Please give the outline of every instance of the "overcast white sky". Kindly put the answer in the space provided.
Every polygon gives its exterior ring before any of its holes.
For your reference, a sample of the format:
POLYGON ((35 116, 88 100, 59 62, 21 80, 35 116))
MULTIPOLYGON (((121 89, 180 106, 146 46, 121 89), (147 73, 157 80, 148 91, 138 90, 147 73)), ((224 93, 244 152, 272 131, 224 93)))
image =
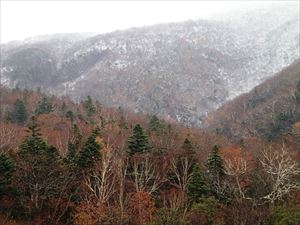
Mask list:
MULTIPOLYGON (((94 32, 101 33, 110 32, 119 29, 149 25, 160 23, 182 21, 192 19, 208 19, 216 15, 225 13, 234 10, 251 8, 259 5, 266 4, 266 2, 256 1, 23 1, 17 1, 1 0, 1 37, 0 41, 3 43, 13 40, 21 40, 27 37, 46 34, 59 33, 88 32, 94 32)), ((268 4, 272 3, 268 1, 268 4)))

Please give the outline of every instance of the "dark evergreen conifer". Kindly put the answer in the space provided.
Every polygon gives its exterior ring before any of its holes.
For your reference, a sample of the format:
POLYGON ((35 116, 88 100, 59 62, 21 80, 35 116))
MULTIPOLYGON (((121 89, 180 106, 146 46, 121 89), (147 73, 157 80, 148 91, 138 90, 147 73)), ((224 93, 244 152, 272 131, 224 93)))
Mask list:
POLYGON ((140 125, 141 124, 136 124, 134 128, 133 129, 133 133, 128 142, 128 154, 131 156, 138 153, 142 153, 146 152, 149 148, 148 138, 147 137, 143 129, 140 125))
POLYGON ((204 177, 200 170, 199 166, 196 163, 193 168, 192 174, 187 187, 188 191, 188 195, 196 202, 200 202, 200 201, 202 198, 207 196, 209 192, 209 189, 204 177))
POLYGON ((71 130, 70 129, 70 134, 68 142, 68 147, 67 151, 66 158, 69 163, 73 163, 76 157, 77 152, 79 151, 82 139, 82 135, 80 131, 80 130, 76 124, 73 124, 71 130))
POLYGON ((296 87, 295 95, 297 103, 300 104, 300 80, 299 80, 296 87))
POLYGON ((74 115, 72 111, 70 110, 68 111, 67 111, 65 115, 66 115, 66 118, 70 119, 71 123, 73 123, 74 117, 74 115))
POLYGON ((209 175, 212 179, 219 180, 223 177, 225 176, 225 172, 223 160, 219 154, 219 148, 216 144, 213 148, 212 152, 209 156, 208 158, 207 165, 209 175))
POLYGON ((58 196, 61 192, 61 185, 65 182, 62 176, 62 169, 58 152, 54 147, 49 145, 42 139, 35 117, 33 117, 29 127, 30 133, 19 147, 18 156, 19 155, 17 173, 18 182, 20 185, 20 193, 26 200, 26 198, 33 203, 36 210, 40 210, 51 197, 58 196))
POLYGON ((26 122, 28 114, 27 113, 25 105, 23 101, 19 99, 18 98, 14 104, 14 107, 12 112, 11 113, 10 117, 11 121, 12 121, 19 124, 24 124, 26 122))
POLYGON ((95 162, 101 158, 100 149, 102 146, 98 143, 96 139, 99 134, 99 129, 97 129, 92 132, 92 133, 88 138, 81 150, 79 152, 76 161, 77 165, 82 168, 91 168, 94 166, 95 162))
POLYGON ((149 128, 147 129, 151 132, 154 132, 160 130, 158 129, 162 128, 162 125, 160 121, 156 115, 152 115, 154 116, 151 116, 149 124, 149 128))
POLYGON ((32 155, 34 159, 35 156, 39 157, 39 156, 46 159, 51 161, 55 160, 58 156, 57 150, 52 146, 47 145, 47 144, 42 138, 40 132, 39 134, 39 130, 36 119, 35 117, 32 117, 31 122, 28 127, 30 134, 25 140, 19 147, 19 154, 21 158, 24 157, 29 157, 29 159, 32 155))
POLYGON ((37 115, 41 114, 45 114, 49 113, 53 111, 53 107, 51 102, 50 101, 47 97, 43 97, 41 101, 39 102, 35 111, 35 112, 37 115))
POLYGON ((219 147, 215 145, 211 153, 208 158, 207 162, 207 166, 208 172, 207 170, 208 179, 210 186, 211 193, 218 199, 222 201, 226 202, 230 201, 230 194, 227 189, 223 189, 225 188, 225 183, 224 183, 226 172, 225 174, 225 170, 223 160, 219 154, 219 147))
POLYGON ((1 153, 0 154, 0 198, 7 193, 8 193, 9 186, 13 175, 14 167, 12 159, 5 154, 1 153))
POLYGON ((75 157, 76 153, 76 145, 74 143, 68 142, 67 154, 66 155, 68 162, 72 162, 75 157))
POLYGON ((84 101, 83 102, 83 106, 88 116, 92 116, 96 111, 96 109, 94 105, 91 97, 89 96, 86 97, 88 98, 84 101))
POLYGON ((184 153, 190 155, 195 153, 193 149, 193 147, 189 139, 187 138, 186 137, 182 146, 182 148, 184 151, 184 153))

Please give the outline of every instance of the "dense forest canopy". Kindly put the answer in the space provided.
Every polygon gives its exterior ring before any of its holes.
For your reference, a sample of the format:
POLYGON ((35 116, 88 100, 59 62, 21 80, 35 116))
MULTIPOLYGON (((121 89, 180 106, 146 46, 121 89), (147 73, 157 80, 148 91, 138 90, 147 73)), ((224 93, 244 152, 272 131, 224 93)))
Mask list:
MULTIPOLYGON (((271 138, 260 132, 247 133, 243 127, 234 126, 235 132, 239 131, 244 134, 235 136, 216 125, 215 129, 201 130, 162 120, 154 115, 147 115, 132 113, 124 110, 104 107, 89 96, 80 103, 75 103, 67 97, 60 98, 43 94, 39 91, 1 88, 0 157, 0 224, 8 225, 13 224, 63 224, 86 225, 108 224, 141 225, 184 225, 201 224, 205 225, 220 224, 235 225, 272 224, 299 224, 300 197, 299 192, 300 107, 298 97, 300 91, 298 75, 293 75, 292 70, 287 70, 286 84, 281 81, 276 83, 280 90, 290 89, 286 95, 277 96, 278 101, 286 101, 282 113, 276 109, 277 119, 282 120, 284 127, 271 138), (293 110, 292 118, 287 114, 288 110, 293 110)), ((233 113, 241 113, 230 103, 223 109, 233 113)), ((233 124, 232 120, 220 120, 223 129, 233 124)), ((257 109, 255 105, 247 105, 247 114, 257 109)), ((255 97, 259 97, 264 86, 260 86, 255 97)), ((249 117, 247 124, 258 122, 249 117)), ((274 97, 264 100, 264 106, 274 97)), ((266 130, 272 128, 265 122, 266 130)))

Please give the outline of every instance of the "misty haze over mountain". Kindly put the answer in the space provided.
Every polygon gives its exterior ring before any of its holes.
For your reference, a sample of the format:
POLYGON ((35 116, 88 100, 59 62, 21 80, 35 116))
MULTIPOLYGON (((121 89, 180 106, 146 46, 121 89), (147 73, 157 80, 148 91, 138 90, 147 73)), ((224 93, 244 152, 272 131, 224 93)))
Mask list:
POLYGON ((40 87, 43 91, 59 95, 68 95, 77 100, 84 99, 88 94, 107 106, 119 107, 149 114, 156 114, 162 118, 174 120, 190 125, 201 126, 203 118, 209 112, 214 110, 229 100, 241 94, 249 91, 254 87, 292 63, 299 58, 299 8, 297 4, 275 5, 244 12, 226 15, 207 20, 198 20, 176 23, 162 24, 113 32, 99 35, 88 33, 47 35, 1 45, 2 50, 1 61, 1 83, 6 86, 33 89, 40 87))
POLYGON ((300 213, 300 1, 74 1, 22 1, 0 0, 1 31, 0 86, 0 225, 222 225, 299 225, 300 213))

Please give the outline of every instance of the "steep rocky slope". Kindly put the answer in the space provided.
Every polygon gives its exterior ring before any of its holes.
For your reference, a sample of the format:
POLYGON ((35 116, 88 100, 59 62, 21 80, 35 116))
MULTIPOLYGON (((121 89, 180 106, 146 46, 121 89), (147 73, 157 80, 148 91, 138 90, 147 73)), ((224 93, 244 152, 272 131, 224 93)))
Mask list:
POLYGON ((299 10, 297 5, 289 5, 283 9, 276 6, 258 11, 254 11, 221 21, 189 21, 181 23, 165 24, 133 29, 88 37, 70 35, 62 36, 52 36, 23 43, 11 44, 2 46, 1 80, 3 84, 12 87, 17 85, 22 88, 32 88, 41 87, 51 93, 70 96, 77 99, 90 95, 106 105, 116 107, 120 106, 133 110, 158 115, 165 118, 171 118, 189 125, 201 125, 204 115, 220 106, 226 101, 249 90, 291 63, 299 57, 299 10))

